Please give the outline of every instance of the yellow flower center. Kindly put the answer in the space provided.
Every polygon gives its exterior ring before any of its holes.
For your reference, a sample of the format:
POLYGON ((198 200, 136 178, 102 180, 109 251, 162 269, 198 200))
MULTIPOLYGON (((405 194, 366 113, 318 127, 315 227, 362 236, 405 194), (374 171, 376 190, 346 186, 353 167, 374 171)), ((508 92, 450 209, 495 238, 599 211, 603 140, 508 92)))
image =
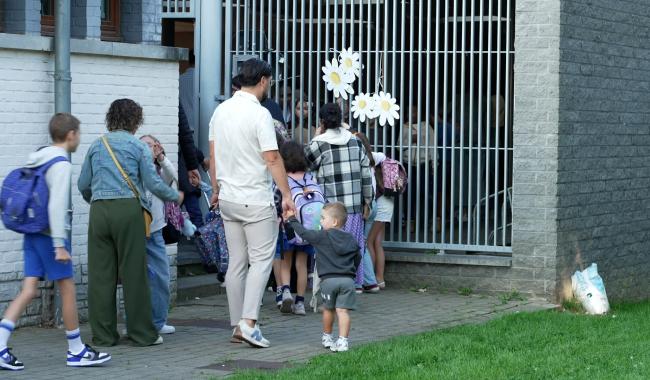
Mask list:
POLYGON ((330 73, 330 79, 335 85, 339 85, 342 81, 341 78, 338 73, 334 72, 331 72, 333 73, 330 73))
POLYGON ((391 108, 391 104, 390 102, 386 100, 382 100, 380 103, 380 107, 381 107, 383 111, 388 112, 391 108))
POLYGON ((367 105, 367 102, 364 100, 360 100, 358 104, 358 107, 361 109, 365 109, 367 105))
POLYGON ((348 58, 344 59, 344 66, 348 68, 351 68, 353 64, 353 62, 351 58, 348 58))

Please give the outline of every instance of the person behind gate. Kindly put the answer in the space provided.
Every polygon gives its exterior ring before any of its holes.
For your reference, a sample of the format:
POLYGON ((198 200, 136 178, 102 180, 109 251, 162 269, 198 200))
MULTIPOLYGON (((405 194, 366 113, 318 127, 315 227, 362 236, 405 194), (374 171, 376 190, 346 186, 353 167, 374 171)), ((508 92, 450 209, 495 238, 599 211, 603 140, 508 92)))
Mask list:
POLYGON ((271 79, 271 65, 259 59, 253 58, 243 63, 239 73, 242 89, 217 107, 210 122, 210 148, 213 195, 211 201, 212 205, 219 205, 224 222, 226 238, 230 253, 226 284, 231 324, 234 328, 231 342, 246 342, 255 347, 265 348, 270 346, 270 342, 263 337, 257 322, 262 298, 271 269, 278 235, 277 217, 272 189, 272 179, 278 185, 283 196, 282 207, 284 211, 295 210, 288 185, 287 175, 278 150, 274 126, 271 115, 260 103, 269 88, 271 79))

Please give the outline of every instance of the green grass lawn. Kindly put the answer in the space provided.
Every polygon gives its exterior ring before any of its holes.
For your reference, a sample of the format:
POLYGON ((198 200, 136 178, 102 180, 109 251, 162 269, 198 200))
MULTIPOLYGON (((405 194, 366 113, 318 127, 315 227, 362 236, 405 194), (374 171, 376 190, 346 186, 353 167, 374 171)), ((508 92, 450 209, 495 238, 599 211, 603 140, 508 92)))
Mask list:
MULTIPOLYGON (((411 336, 400 337, 379 343, 358 346, 348 353, 322 355, 314 358, 306 364, 277 372, 240 372, 233 379, 484 379, 650 379, 650 303, 616 305, 608 316, 599 317, 555 311, 513 314, 481 325, 463 326, 411 336)), ((354 346, 354 336, 350 341, 354 346)))

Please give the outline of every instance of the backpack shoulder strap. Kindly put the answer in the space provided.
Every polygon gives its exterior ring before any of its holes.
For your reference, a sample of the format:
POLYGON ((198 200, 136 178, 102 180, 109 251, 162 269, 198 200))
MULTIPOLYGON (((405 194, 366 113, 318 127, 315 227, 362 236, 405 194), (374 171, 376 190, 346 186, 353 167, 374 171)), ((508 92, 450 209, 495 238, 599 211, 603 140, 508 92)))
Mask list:
POLYGON ((65 162, 69 162, 69 161, 66 157, 62 156, 56 156, 49 161, 37 168, 37 172, 43 173, 47 171, 50 167, 57 163, 67 161, 65 162))
POLYGON ((117 159, 105 135, 100 138, 101 139, 108 152, 115 164, 118 169, 130 188, 136 197, 137 198, 141 197, 137 189, 132 182, 128 175, 124 170, 117 159))

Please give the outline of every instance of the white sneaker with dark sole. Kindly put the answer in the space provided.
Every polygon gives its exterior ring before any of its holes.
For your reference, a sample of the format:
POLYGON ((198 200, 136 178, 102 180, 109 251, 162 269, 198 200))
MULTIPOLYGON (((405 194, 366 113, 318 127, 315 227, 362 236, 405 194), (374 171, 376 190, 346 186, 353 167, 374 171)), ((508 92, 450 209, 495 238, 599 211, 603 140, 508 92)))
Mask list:
POLYGON ((72 354, 69 350, 67 356, 67 366, 72 367, 85 367, 96 366, 107 362, 111 360, 111 355, 107 353, 100 353, 95 350, 90 346, 86 344, 84 349, 78 354, 72 354))
POLYGON ((257 348, 266 348, 270 347, 270 342, 262 336, 261 331, 257 325, 253 328, 249 326, 244 321, 240 321, 238 325, 241 333, 241 337, 250 345, 257 348))
POLYGON ((289 290, 285 290, 283 291, 282 300, 282 304, 279 310, 283 313, 289 314, 292 313, 292 309, 294 304, 294 300, 290 291, 289 290))
POLYGON ((322 335, 322 339, 321 341, 324 348, 329 349, 335 344, 335 342, 333 336, 330 334, 324 334, 322 335))
POLYGON ((4 350, 0 351, 0 368, 7 370, 18 371, 24 369, 24 364, 17 359, 11 352, 9 348, 5 348, 4 350))

